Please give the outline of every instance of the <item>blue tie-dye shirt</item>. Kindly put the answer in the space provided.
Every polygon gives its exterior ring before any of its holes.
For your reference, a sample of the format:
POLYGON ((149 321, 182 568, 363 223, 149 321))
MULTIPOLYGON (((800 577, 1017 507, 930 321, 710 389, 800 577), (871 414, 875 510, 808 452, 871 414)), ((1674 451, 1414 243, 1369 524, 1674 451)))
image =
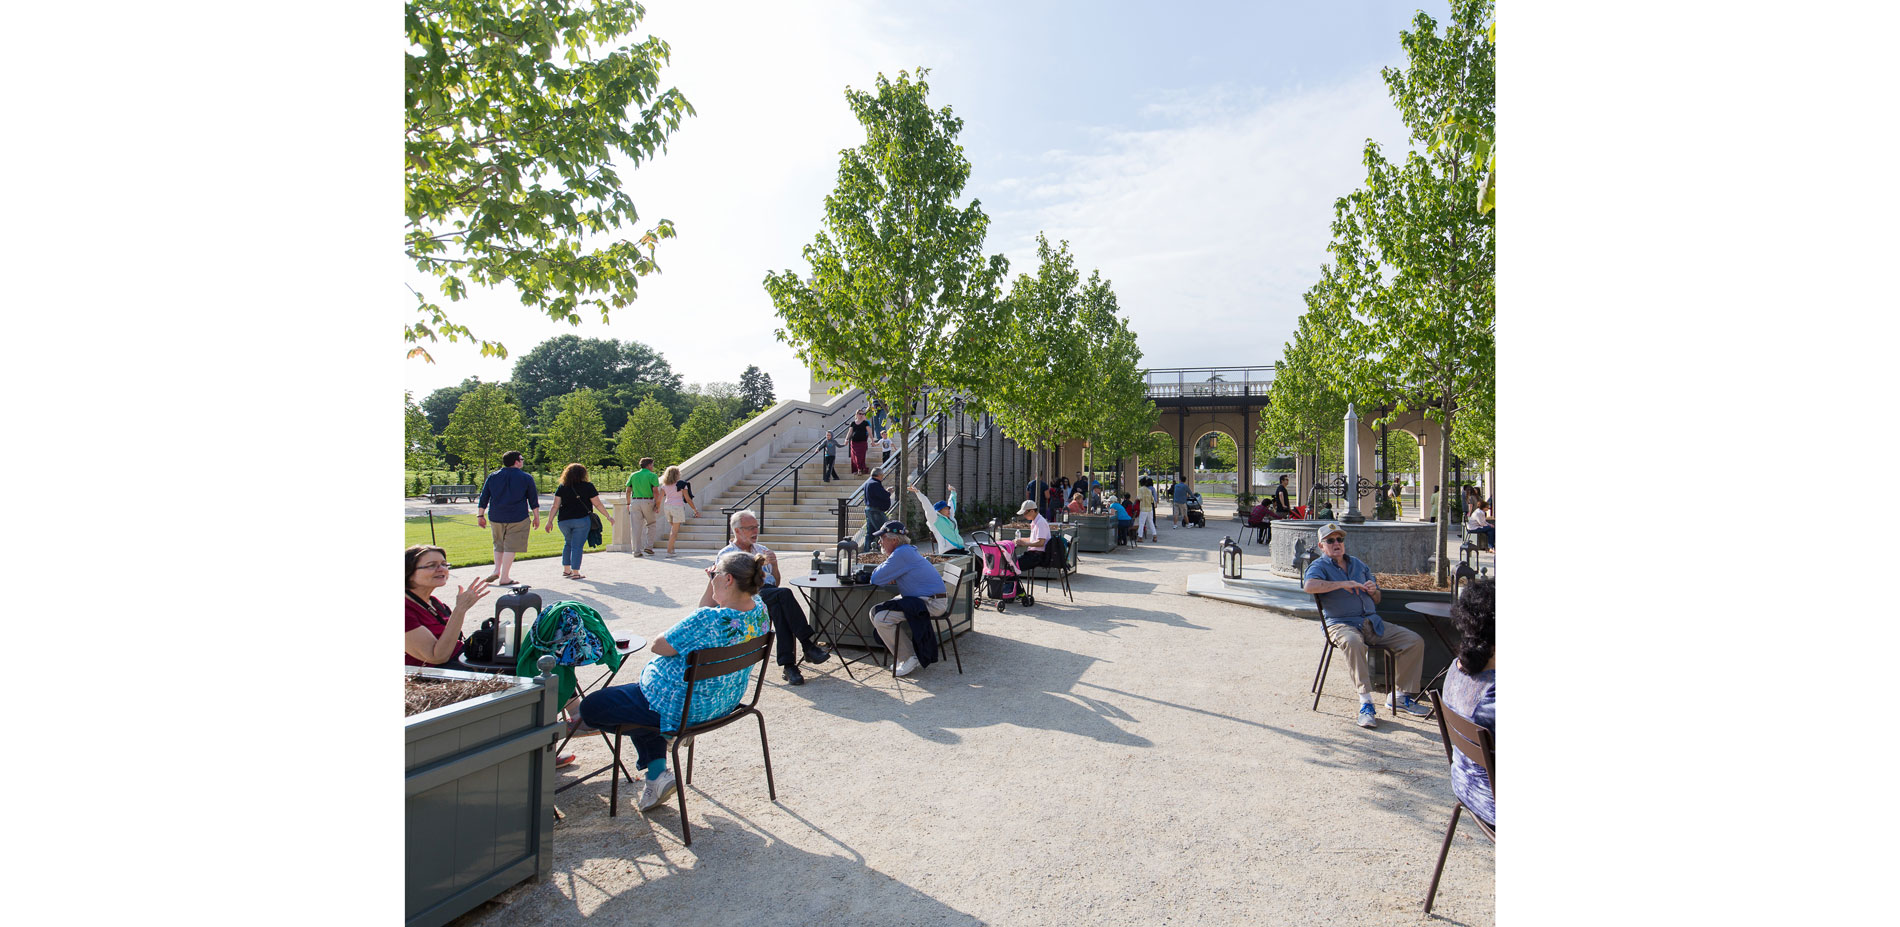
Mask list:
MULTIPOLYGON (((734 645, 763 635, 770 624, 762 600, 754 595, 754 609, 748 612, 717 606, 699 608, 663 633, 664 638, 677 651, 676 655, 656 657, 647 663, 641 674, 640 687, 649 704, 661 719, 661 729, 669 733, 676 730, 686 694, 685 672, 687 655, 697 650, 734 645)), ((695 685, 693 710, 687 723, 698 723, 728 714, 741 701, 750 673, 748 669, 715 678, 701 680, 695 685)))

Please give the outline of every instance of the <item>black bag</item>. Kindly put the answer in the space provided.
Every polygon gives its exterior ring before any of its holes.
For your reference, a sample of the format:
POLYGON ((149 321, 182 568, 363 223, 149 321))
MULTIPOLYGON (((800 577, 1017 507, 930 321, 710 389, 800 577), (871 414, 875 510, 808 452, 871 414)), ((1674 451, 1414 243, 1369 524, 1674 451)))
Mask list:
POLYGON ((495 650, 495 620, 491 618, 485 620, 479 629, 468 636, 464 644, 464 656, 473 661, 485 663, 493 662, 495 650))
POLYGON ((586 541, 588 547, 599 547, 603 542, 603 525, 597 513, 589 512, 590 528, 586 541))

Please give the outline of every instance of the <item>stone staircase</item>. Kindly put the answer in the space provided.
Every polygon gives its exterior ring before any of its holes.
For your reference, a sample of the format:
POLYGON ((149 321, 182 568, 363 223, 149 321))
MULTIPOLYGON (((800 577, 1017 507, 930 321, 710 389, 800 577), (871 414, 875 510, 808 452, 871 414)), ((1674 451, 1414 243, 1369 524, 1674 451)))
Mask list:
MULTIPOLYGON (((801 467, 798 479, 799 503, 793 506, 790 477, 772 491, 759 540, 785 559, 802 563, 813 549, 832 550, 836 542, 836 516, 830 513, 839 497, 851 495, 866 477, 849 474, 848 450, 841 448, 836 467, 843 478, 827 484, 823 480, 823 458, 817 454, 801 467)), ((701 552, 715 551, 727 543, 723 508, 747 497, 790 464, 806 448, 793 447, 772 456, 745 479, 738 482, 717 499, 697 499, 702 517, 693 519, 681 528, 675 550, 701 552)), ((862 508, 855 512, 849 526, 854 530, 861 526, 862 508)), ((873 446, 868 457, 875 463, 879 454, 873 446)))

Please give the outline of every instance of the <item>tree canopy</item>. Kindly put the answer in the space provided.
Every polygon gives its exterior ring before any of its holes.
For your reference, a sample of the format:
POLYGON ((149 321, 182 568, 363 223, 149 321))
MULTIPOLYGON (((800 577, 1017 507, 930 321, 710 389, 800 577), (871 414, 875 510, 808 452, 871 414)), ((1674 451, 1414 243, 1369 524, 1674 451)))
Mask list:
POLYGON ((738 385, 738 392, 743 401, 742 412, 747 413, 755 412, 771 407, 776 401, 773 382, 770 376, 755 365, 748 365, 741 374, 738 385))
POLYGON ((677 391, 681 380, 661 353, 644 343, 564 334, 542 342, 516 359, 509 384, 513 393, 525 408, 537 410, 545 400, 589 388, 623 400, 631 389, 646 385, 677 391))
MULTIPOLYGON (((927 102, 926 69, 918 69, 915 80, 905 71, 893 82, 878 74, 875 93, 846 89, 847 102, 867 134, 864 144, 841 153, 837 185, 825 200, 824 225, 802 254, 812 271, 803 279, 793 270, 767 274, 763 283, 784 325, 775 333, 820 377, 863 388, 892 404, 906 433, 912 408, 929 386, 975 394, 1002 328, 997 291, 1008 270, 1005 258, 981 254, 988 221, 977 200, 962 208, 955 205, 971 171, 956 138, 963 124, 948 107, 932 111, 927 102)), ((899 473, 910 472, 906 446, 899 442, 899 473)))
POLYGON ((672 456, 677 434, 671 413, 657 400, 649 398, 633 410, 616 436, 615 455, 628 468, 636 467, 642 457, 651 457, 663 465, 678 461, 672 456))
POLYGON ((415 402, 411 394, 405 390, 405 470, 424 470, 440 466, 440 461, 436 453, 436 439, 426 414, 415 402))
POLYGON ((465 466, 485 470, 499 468, 501 455, 510 450, 527 451, 527 436, 523 427, 521 411, 501 385, 484 383, 469 391, 457 405, 443 439, 449 451, 461 459, 465 466))
POLYGON ((722 406, 716 402, 708 402, 697 406, 678 430, 672 453, 672 462, 681 463, 725 436, 730 429, 730 420, 724 417, 722 406))
POLYGON ((594 391, 583 389, 558 398, 560 408, 542 438, 540 447, 544 459, 553 470, 575 462, 591 467, 599 463, 607 448, 605 426, 594 391))
POLYGON ((418 269, 439 279, 438 293, 416 293, 420 318, 403 330, 413 356, 429 357, 422 341, 476 339, 484 356, 507 356, 505 345, 479 338, 436 301, 464 299, 468 285, 511 285, 523 303, 555 320, 578 324, 582 308, 597 308, 603 320, 636 297, 639 277, 656 271, 656 242, 674 235, 673 223, 662 218, 635 239, 605 240, 641 222, 615 161, 637 166, 663 149, 667 138, 694 109, 676 89, 659 87, 659 69, 671 58, 668 44, 652 35, 635 45, 617 44, 634 32, 646 11, 636 0, 405 0, 405 251, 418 269))

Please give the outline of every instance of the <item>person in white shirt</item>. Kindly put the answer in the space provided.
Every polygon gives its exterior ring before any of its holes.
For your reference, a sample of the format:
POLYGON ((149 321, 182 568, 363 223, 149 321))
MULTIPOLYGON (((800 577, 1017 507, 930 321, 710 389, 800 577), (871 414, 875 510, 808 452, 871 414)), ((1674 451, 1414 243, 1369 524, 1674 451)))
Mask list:
POLYGON ((1018 517, 1028 515, 1031 519, 1030 536, 1026 538, 1016 538, 1013 543, 1015 557, 1020 570, 1027 571, 1042 565, 1047 545, 1052 535, 1049 523, 1039 512, 1037 502, 1026 500, 1019 506, 1018 517))

